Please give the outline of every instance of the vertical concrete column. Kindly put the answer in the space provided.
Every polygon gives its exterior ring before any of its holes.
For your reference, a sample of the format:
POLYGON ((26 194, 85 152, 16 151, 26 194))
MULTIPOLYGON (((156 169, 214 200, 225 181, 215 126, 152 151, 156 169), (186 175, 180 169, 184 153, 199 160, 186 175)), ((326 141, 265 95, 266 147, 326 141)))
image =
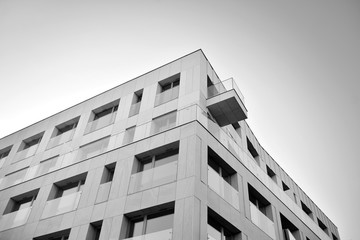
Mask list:
MULTIPOLYGON (((205 218, 204 214, 201 214, 201 204, 199 199, 192 196, 190 197, 176 200, 175 205, 174 221, 173 232, 173 240, 199 240, 201 235, 200 228, 201 225, 199 220, 205 218)), ((204 227, 202 225, 202 230, 204 227)))

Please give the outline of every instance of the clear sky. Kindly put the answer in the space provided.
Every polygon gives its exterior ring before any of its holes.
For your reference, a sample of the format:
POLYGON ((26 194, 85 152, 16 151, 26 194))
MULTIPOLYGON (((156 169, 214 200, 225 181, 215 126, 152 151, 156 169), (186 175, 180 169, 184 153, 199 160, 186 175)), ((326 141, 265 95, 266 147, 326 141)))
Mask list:
POLYGON ((117 85, 200 48, 204 51, 221 79, 234 77, 245 97, 245 103, 249 112, 248 123, 262 145, 269 153, 338 227, 342 240, 359 239, 360 195, 360 161, 359 157, 360 113, 360 1, 340 0, 271 0, 178 1, 152 0, 144 1, 22 0, 0 0, 0 138, 117 85))

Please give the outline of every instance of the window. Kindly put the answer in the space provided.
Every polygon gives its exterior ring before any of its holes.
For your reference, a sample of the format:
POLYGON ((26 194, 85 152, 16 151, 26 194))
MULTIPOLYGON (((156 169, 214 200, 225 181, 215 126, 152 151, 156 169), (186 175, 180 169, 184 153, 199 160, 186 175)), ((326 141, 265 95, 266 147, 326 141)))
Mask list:
POLYGON ((98 240, 100 239, 100 235, 102 226, 102 221, 100 221, 91 223, 90 224, 86 237, 86 240, 98 240))
POLYGON ((72 130, 76 128, 80 117, 76 117, 78 118, 75 118, 66 122, 55 127, 55 130, 53 134, 54 136, 58 136, 64 134, 64 133, 72 130))
POLYGON ((291 222, 281 213, 280 212, 281 226, 283 231, 284 239, 287 240, 301 240, 300 232, 298 228, 291 222))
POLYGON ((338 239, 332 232, 332 236, 333 240, 338 240, 338 239))
POLYGON ((283 191, 287 191, 291 189, 287 186, 289 185, 286 185, 282 180, 282 185, 283 191))
POLYGON ((159 82, 157 93, 155 101, 155 106, 157 106, 170 101, 174 99, 178 98, 179 92, 180 77, 180 73, 170 77, 159 82))
POLYGON ((116 106, 112 106, 103 110, 100 110, 97 112, 98 111, 94 111, 94 116, 93 120, 96 120, 105 116, 113 113, 117 111, 118 109, 118 105, 114 105, 116 106))
POLYGON ((208 165, 226 182, 234 188, 237 189, 237 182, 236 171, 229 165, 219 156, 210 148, 208 148, 208 165))
POLYGON ((5 148, 1 150, 0 151, 0 159, 2 159, 8 156, 11 150, 12 146, 10 146, 5 148))
POLYGON ((208 209, 208 225, 207 230, 208 236, 208 240, 232 240, 239 239, 241 238, 237 235, 240 235, 240 231, 235 227, 209 208, 208 209))
MULTIPOLYGON (((172 227, 173 229, 174 210, 173 206, 171 207, 160 207, 160 211, 155 211, 151 209, 144 214, 127 214, 128 226, 128 231, 127 238, 145 235, 150 234, 155 234, 152 236, 156 237, 156 233, 159 235, 159 239, 169 239, 167 238, 161 238, 160 236, 166 236, 167 233, 171 239, 172 227)), ((158 238, 153 238, 156 239, 158 238)))
POLYGON ((129 117, 133 116, 139 113, 141 103, 142 99, 143 89, 142 89, 138 91, 134 93, 134 94, 131 107, 130 106, 130 110, 129 117))
POLYGON ((68 240, 69 238, 71 229, 66 229, 61 231, 49 234, 48 234, 34 238, 33 240, 68 240))
POLYGON ((78 155, 79 160, 87 159, 88 158, 93 157, 104 152, 107 148, 108 144, 110 140, 110 137, 106 137, 101 139, 100 139, 82 146, 79 149, 79 157, 78 155))
POLYGON ((249 198, 250 202, 261 212, 268 218, 272 221, 273 221, 273 216, 272 212, 271 203, 264 197, 253 187, 249 184, 248 183, 248 188, 249 198))
POLYGON ((149 152, 137 155, 136 157, 138 165, 137 170, 137 172, 141 172, 144 171, 174 162, 178 160, 178 152, 179 154, 178 142, 176 142, 153 150, 149 152))
POLYGON ((35 200, 37 196, 39 189, 36 189, 31 191, 20 195, 15 197, 12 197, 9 201, 5 209, 4 214, 4 215, 10 213, 19 211, 25 209, 23 210, 30 208, 35 200))
POLYGON ((101 180, 101 184, 105 183, 110 182, 113 180, 114 173, 116 165, 116 163, 111 163, 113 164, 106 165, 104 168, 103 175, 101 180))
POLYGON ((27 139, 23 140, 19 148, 18 152, 22 151, 36 145, 40 143, 43 135, 43 132, 27 139))
POLYGON ((123 145, 128 144, 133 142, 134 138, 135 131, 136 127, 134 126, 131 127, 126 129, 125 132, 124 136, 123 145))
POLYGON ((328 235, 329 235, 329 231, 326 225, 318 218, 317 217, 318 224, 321 229, 328 235))
POLYGON ((276 179, 276 175, 274 171, 270 168, 268 167, 270 166, 266 166, 267 171, 267 175, 276 183, 277 182, 276 179))
POLYGON ((259 155, 255 148, 248 138, 247 139, 247 146, 248 150, 254 159, 257 163, 259 166, 260 164, 259 155))
POLYGON ((176 123, 176 116, 177 112, 175 111, 168 113, 159 117, 153 119, 152 122, 152 134, 158 133, 159 132, 164 131, 173 127, 175 127, 176 123))
POLYGON ((59 198, 76 193, 82 191, 86 178, 87 173, 85 173, 73 177, 68 179, 63 180, 54 184, 50 193, 48 200, 51 200, 59 198))

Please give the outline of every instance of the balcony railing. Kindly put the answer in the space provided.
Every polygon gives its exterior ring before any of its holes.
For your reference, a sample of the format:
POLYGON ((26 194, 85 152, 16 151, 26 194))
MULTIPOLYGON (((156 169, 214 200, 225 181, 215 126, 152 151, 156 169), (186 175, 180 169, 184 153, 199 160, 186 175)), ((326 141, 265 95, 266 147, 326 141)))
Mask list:
POLYGON ((72 129, 60 135, 54 137, 50 139, 50 140, 47 146, 47 149, 49 149, 64 143, 70 141, 72 139, 76 129, 72 129))
POLYGON ((3 157, 5 158, 1 158, 0 161, 0 169, 2 167, 5 162, 7 158, 8 157, 3 157))
POLYGON ((21 209, 15 212, 12 212, 1 216, 0 221, 0 231, 20 226, 25 224, 27 221, 31 211, 32 207, 28 207, 28 208, 21 209))
POLYGON ((275 234, 275 229, 274 222, 273 222, 258 209, 254 204, 250 202, 250 209, 251 217, 251 221, 256 225, 268 235, 273 239, 275 239, 276 235, 275 234))
POLYGON ((37 145, 34 145, 28 148, 16 153, 15 157, 14 155, 13 163, 27 158, 31 156, 35 155, 37 149, 39 144, 35 144, 37 145))
POLYGON ((131 105, 129 115, 129 117, 133 116, 138 114, 140 109, 141 103, 142 102, 138 102, 136 103, 131 105))
POLYGON ((289 240, 297 240, 293 235, 289 229, 284 229, 285 234, 286 238, 284 239, 289 240))
POLYGON ((133 174, 130 179, 129 190, 129 194, 133 193, 154 187, 171 182, 175 181, 176 180, 177 170, 177 161, 173 162, 171 162, 167 164, 147 170, 133 174))
POLYGON ((208 183, 209 187, 234 207, 234 208, 239 209, 239 194, 237 190, 235 189, 228 183, 214 170, 210 167, 208 165, 208 183))
POLYGON ((113 113, 106 115, 93 121, 88 123, 85 130, 85 134, 92 132, 110 125, 114 123, 116 116, 116 112, 113 112, 113 113))
POLYGON ((172 238, 172 229, 167 229, 162 231, 151 233, 143 235, 130 238, 126 238, 125 240, 171 240, 172 238))
POLYGON ((157 106, 170 101, 174 99, 178 98, 179 94, 179 86, 177 86, 170 89, 160 93, 156 95, 155 102, 155 106, 157 106))
POLYGON ((74 193, 58 198, 48 201, 45 206, 42 214, 41 219, 42 219, 57 215, 72 211, 76 209, 77 209, 78 205, 81 195, 81 191, 74 193))
POLYGON ((219 94, 226 92, 230 90, 235 90, 235 91, 243 103, 244 101, 244 97, 240 90, 239 89, 234 79, 232 78, 230 78, 215 84, 208 87, 208 98, 210 98, 219 94))

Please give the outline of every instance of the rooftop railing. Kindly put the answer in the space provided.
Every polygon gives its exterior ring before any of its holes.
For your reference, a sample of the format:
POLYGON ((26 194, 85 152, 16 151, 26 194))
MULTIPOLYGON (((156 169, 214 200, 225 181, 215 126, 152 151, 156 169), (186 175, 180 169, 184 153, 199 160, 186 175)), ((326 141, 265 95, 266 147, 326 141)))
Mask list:
POLYGON ((243 103, 244 103, 244 97, 233 78, 230 78, 215 84, 208 87, 208 98, 210 98, 220 94, 231 90, 235 90, 235 91, 243 103))

